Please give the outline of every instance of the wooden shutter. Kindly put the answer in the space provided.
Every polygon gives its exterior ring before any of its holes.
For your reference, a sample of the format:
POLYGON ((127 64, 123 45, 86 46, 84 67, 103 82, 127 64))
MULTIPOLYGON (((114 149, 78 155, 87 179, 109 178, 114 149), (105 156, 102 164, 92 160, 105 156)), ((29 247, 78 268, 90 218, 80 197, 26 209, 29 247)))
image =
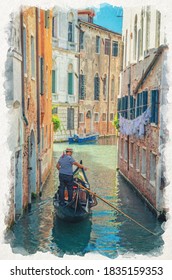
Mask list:
POLYGON ((55 74, 56 74, 55 70, 52 70, 52 93, 55 93, 56 91, 56 79, 55 74))
POLYGON ((143 91, 143 112, 146 111, 147 107, 148 99, 148 91, 143 91))
POLYGON ((155 123, 155 90, 152 90, 151 93, 151 123, 155 123))
POLYGON ((157 125, 158 124, 158 120, 159 108, 159 91, 157 90, 155 90, 155 124, 157 125))
POLYGON ((72 95, 73 93, 73 73, 68 73, 68 94, 72 95))

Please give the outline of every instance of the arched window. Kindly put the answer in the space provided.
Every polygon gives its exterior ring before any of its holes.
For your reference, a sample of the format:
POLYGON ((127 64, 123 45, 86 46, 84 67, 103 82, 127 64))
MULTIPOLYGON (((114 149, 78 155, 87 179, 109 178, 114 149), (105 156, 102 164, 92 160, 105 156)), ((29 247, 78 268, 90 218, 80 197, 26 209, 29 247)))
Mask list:
POLYGON ((69 95, 73 95, 74 91, 74 80, 73 69, 73 65, 71 64, 69 64, 68 69, 68 93, 69 95))
POLYGON ((140 56, 144 55, 143 54, 143 41, 144 27, 144 13, 142 9, 141 16, 141 31, 140 46, 140 56))
POLYGON ((100 92, 100 79, 98 74, 96 74, 94 78, 94 100, 99 100, 100 92))
POLYGON ((146 43, 145 47, 146 51, 149 49, 150 39, 150 22, 151 18, 150 7, 147 7, 146 16, 146 43))
POLYGON ((134 60, 136 60, 137 46, 137 15, 135 15, 134 26, 134 60))
POLYGON ((114 101, 115 93, 115 79, 113 74, 111 81, 111 101, 114 101))
POLYGON ((70 42, 74 42, 74 17, 73 13, 69 13, 68 18, 68 41, 70 42))
POLYGON ((155 43, 155 47, 158 48, 160 44, 160 33, 161 19, 161 13, 158 11, 156 11, 156 34, 155 32, 156 36, 155 43))

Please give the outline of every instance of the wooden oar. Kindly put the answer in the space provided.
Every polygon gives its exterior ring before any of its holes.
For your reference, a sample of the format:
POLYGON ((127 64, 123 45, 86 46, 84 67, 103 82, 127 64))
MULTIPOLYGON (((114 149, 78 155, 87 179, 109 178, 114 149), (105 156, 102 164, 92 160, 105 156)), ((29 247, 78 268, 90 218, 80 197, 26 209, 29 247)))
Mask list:
POLYGON ((110 203, 106 200, 101 197, 95 193, 94 193, 80 184, 81 183, 75 182, 79 187, 79 188, 83 189, 87 191, 91 194, 94 195, 105 203, 107 204, 114 209, 126 217, 133 222, 147 231, 152 234, 156 236, 158 235, 158 234, 151 231, 135 220, 126 214, 118 208, 114 206, 114 205, 110 203))

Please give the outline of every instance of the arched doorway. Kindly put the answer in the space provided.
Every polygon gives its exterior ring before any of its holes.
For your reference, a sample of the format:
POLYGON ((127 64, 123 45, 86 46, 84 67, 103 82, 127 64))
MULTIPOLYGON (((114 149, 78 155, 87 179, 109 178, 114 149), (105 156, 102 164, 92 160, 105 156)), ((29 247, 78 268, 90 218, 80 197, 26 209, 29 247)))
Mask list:
POLYGON ((32 129, 30 136, 28 140, 28 191, 29 197, 28 201, 29 205, 31 205, 31 201, 33 193, 34 194, 36 194, 36 151, 35 138, 33 130, 32 129))

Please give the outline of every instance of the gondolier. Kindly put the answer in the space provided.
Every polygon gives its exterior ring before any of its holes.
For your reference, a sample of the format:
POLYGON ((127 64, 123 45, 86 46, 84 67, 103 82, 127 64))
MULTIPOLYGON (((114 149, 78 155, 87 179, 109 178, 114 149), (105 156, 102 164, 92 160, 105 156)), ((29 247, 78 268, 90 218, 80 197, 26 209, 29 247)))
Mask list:
POLYGON ((64 193, 65 187, 67 187, 68 193, 68 202, 70 202, 72 201, 73 191, 73 165, 74 165, 82 169, 87 170, 87 168, 81 164, 79 163, 72 157, 73 149, 69 148, 66 149, 66 150, 59 159, 56 166, 59 171, 59 182, 60 180, 59 195, 60 205, 65 205, 64 200, 64 193))

